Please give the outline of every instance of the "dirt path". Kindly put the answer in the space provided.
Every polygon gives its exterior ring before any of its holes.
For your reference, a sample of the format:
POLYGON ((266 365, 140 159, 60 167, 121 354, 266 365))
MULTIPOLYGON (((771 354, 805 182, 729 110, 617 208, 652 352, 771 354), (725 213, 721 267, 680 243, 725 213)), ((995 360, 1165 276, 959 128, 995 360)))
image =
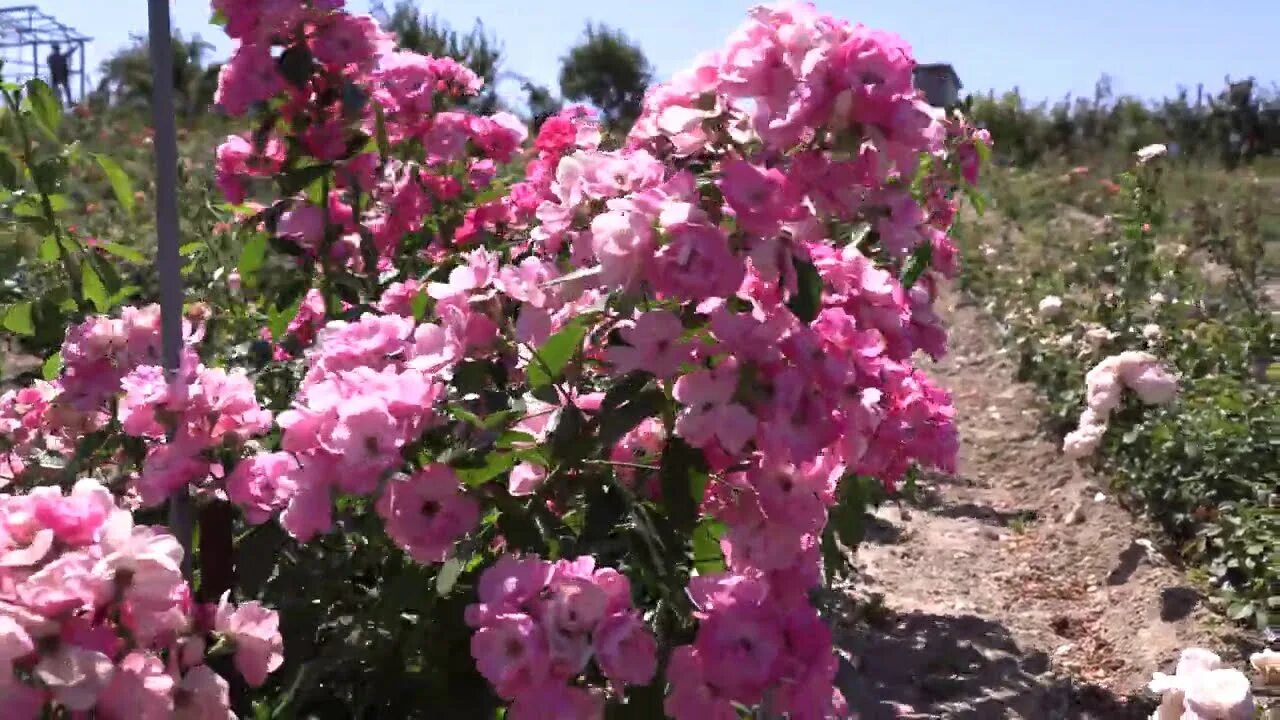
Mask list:
POLYGON ((887 505, 877 512, 868 540, 856 553, 862 574, 854 589, 855 595, 883 594, 883 611, 847 633, 850 662, 844 677, 847 696, 864 720, 884 718, 1147 718, 1153 705, 1139 694, 1154 669, 1166 669, 1184 646, 1204 645, 1235 661, 1245 644, 1202 604, 1202 596, 1157 548, 1159 534, 1120 506, 1102 480, 1074 467, 1039 428, 1035 390, 1014 380, 1013 365, 1000 351, 995 326, 983 312, 953 295, 942 300, 952 328, 952 355, 930 370, 953 393, 962 433, 961 472, 957 478, 932 478, 916 506, 887 505))

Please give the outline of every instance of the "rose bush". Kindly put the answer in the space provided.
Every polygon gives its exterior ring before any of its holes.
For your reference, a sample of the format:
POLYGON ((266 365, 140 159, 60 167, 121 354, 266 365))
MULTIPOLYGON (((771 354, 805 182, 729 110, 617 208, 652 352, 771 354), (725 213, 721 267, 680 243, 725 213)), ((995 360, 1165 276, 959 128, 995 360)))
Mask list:
POLYGON ((1113 477, 1120 491, 1141 502, 1187 556, 1201 565, 1200 579, 1215 588, 1229 617, 1261 627, 1273 624, 1280 604, 1280 493, 1280 464, 1276 463, 1274 442, 1280 422, 1280 386, 1275 383, 1280 334, 1258 273, 1263 238, 1254 195, 1207 183, 1157 157, 1133 161, 1099 219, 1056 206, 1053 200, 1079 205, 1068 188, 1049 196, 1051 181, 1008 175, 993 185, 993 212, 958 235, 964 262, 959 284, 997 317, 1023 378, 1045 391, 1048 426, 1065 437, 1067 454, 1088 457, 1113 477), (1020 209, 1034 196, 1038 210, 1029 214, 1020 209), (1178 196, 1193 187, 1193 200, 1178 196), (1135 401, 1120 391, 1132 387, 1135 401))
MULTIPOLYGON (((202 717, 295 715, 338 704, 358 715, 488 717, 503 704, 509 718, 737 717, 740 707, 793 718, 845 717, 830 632, 809 598, 856 540, 865 480, 892 488, 915 466, 954 470, 958 443, 949 396, 912 364, 915 351, 942 356, 947 334, 932 306, 941 280, 958 270, 950 237, 960 193, 971 189, 990 140, 959 117, 931 109, 912 89, 912 55, 902 40, 797 3, 755 8, 725 46, 649 93, 641 116, 621 147, 608 147, 590 109, 569 107, 531 134, 518 117, 458 110, 481 81, 457 62, 402 51, 370 18, 346 13, 340 0, 214 0, 213 10, 237 45, 219 80, 217 104, 248 127, 216 148, 216 184, 234 218, 194 270, 178 367, 162 367, 158 306, 125 306, 108 257, 63 232, 56 210, 37 215, 55 241, 48 258, 70 274, 62 302, 10 307, 5 326, 28 332, 34 313, 68 323, 42 381, 0 396, 9 521, 0 594, 5 660, 33 718, 46 706, 106 713, 127 697, 202 717), (181 577, 181 544, 163 532, 126 527, 189 492, 199 514, 195 588, 181 577), (55 501, 55 485, 75 486, 57 520, 28 520, 25 503, 55 501)), ((63 159, 39 84, 7 89, 17 130, 40 126, 63 159)), ((40 146, 21 157, 44 209, 59 188, 40 168, 40 146)))

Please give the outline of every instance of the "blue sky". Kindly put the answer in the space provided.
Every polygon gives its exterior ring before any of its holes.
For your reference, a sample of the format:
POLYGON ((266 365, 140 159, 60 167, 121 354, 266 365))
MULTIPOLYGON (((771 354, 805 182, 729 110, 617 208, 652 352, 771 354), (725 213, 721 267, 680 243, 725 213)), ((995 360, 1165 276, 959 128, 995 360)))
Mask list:
MULTIPOLYGON (((880 0, 818 0, 819 8, 904 36, 921 62, 951 61, 969 92, 1020 88, 1026 98, 1057 99, 1068 93, 1092 95, 1094 83, 1104 71, 1112 76, 1115 90, 1150 98, 1173 94, 1178 84, 1204 83, 1208 91, 1217 91, 1228 73, 1234 78, 1255 75, 1264 87, 1280 79, 1280 45, 1274 33, 1280 26, 1280 2, 1273 0, 1048 0, 880 0)), ((588 19, 622 28, 642 46, 661 78, 686 65, 698 51, 718 46, 755 1, 751 0, 421 0, 417 4, 460 28, 468 28, 478 15, 506 46, 506 68, 554 87, 559 57, 579 37, 588 19)), ((31 0, 96 40, 87 54, 91 73, 109 52, 127 43, 130 33, 146 31, 147 0, 31 0)), ((208 3, 201 0, 173 0, 174 23, 186 34, 197 33, 216 44, 218 56, 225 56, 231 46, 218 28, 208 25, 208 3)), ((348 0, 353 10, 368 10, 369 0, 348 0)))

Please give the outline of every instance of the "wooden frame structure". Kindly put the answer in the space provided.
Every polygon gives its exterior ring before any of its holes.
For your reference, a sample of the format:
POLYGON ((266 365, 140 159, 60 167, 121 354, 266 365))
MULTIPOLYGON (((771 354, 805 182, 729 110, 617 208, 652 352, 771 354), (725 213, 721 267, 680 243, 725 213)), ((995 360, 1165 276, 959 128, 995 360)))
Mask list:
POLYGON ((87 98, 88 86, 85 51, 87 45, 92 39, 32 5, 0 8, 0 58, 3 62, 3 74, 7 79, 21 82, 33 78, 47 76, 41 47, 48 48, 55 43, 76 51, 68 70, 72 83, 78 75, 79 92, 78 99, 82 102, 87 98))

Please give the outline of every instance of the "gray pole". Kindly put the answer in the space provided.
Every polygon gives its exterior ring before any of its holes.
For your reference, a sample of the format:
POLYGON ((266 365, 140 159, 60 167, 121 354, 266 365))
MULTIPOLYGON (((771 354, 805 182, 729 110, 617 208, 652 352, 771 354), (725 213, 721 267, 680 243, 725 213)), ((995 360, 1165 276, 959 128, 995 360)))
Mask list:
MULTIPOLYGON (((156 223, 158 239, 157 267, 160 281, 163 362, 171 381, 175 381, 180 362, 182 338, 183 293, 179 250, 179 224, 177 206, 177 150, 172 77, 173 56, 169 0, 149 0, 149 45, 153 79, 152 108, 156 165, 156 223)), ((184 487, 171 498, 169 506, 169 529, 184 547, 183 570, 190 578, 193 517, 189 491, 184 487)))

